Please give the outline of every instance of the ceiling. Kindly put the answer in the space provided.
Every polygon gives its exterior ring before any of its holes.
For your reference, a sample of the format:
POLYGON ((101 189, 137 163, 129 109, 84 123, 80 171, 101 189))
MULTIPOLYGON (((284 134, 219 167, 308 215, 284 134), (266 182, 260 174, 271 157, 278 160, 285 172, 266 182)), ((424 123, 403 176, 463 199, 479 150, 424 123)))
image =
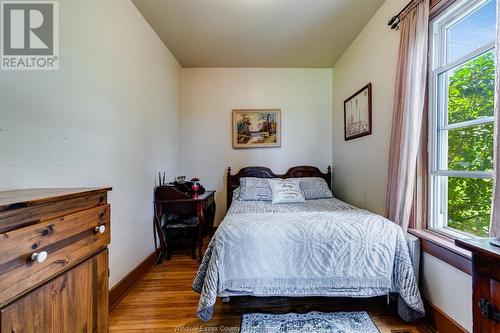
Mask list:
POLYGON ((331 68, 385 0, 132 0, 139 10, 183 67, 266 67, 289 68, 331 68))

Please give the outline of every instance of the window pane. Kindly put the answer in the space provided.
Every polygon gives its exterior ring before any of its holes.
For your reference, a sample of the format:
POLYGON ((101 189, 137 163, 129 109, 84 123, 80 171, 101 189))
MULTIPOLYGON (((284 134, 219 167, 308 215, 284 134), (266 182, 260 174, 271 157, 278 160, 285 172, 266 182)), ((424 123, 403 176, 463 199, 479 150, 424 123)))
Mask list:
POLYGON ((448 63, 458 59, 479 48, 495 40, 496 32, 495 33, 496 19, 496 0, 491 0, 461 20, 456 23, 448 29, 447 43, 448 49, 448 63))
POLYGON ((473 171, 493 171, 493 123, 487 123, 468 127, 450 130, 443 134, 447 138, 448 146, 447 159, 444 155, 444 162, 448 164, 446 170, 446 164, 442 170, 473 171))
POLYGON ((437 78, 432 71, 430 107, 429 135, 431 151, 431 179, 429 191, 430 227, 449 232, 456 231, 478 236, 487 236, 490 223, 493 181, 489 179, 463 177, 475 177, 474 172, 485 172, 491 175, 493 168, 493 137, 494 125, 493 120, 495 92, 495 56, 494 43, 496 36, 496 5, 498 0, 460 0, 448 8, 431 22, 433 36, 431 45, 430 64, 432 69, 437 71, 437 78), (444 177, 440 171, 448 171, 444 177), (470 54, 474 54, 475 58, 470 59, 470 54), (478 56, 478 49, 483 53, 478 56), (468 61, 460 60, 467 57, 468 61))
POLYGON ((447 221, 448 227, 475 235, 480 236, 488 236, 490 220, 493 182, 491 179, 448 177, 448 217, 447 221))
POLYGON ((491 51, 469 61, 461 66, 441 75, 440 80, 446 75, 448 84, 448 103, 447 123, 450 124, 472 120, 483 117, 493 116, 494 108, 495 63, 495 57, 493 52, 491 51))

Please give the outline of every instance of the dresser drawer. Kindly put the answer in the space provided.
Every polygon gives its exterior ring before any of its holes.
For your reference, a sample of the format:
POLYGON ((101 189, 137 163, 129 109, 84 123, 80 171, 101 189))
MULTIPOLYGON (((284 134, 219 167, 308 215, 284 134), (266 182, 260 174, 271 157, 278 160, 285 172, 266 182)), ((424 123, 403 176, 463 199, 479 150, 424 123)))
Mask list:
POLYGON ((4 308, 0 310, 0 332, 5 333, 19 332, 26 333, 108 333, 108 327, 107 321, 108 315, 108 255, 107 250, 103 250, 55 278, 40 287, 16 300, 4 308))
POLYGON ((7 210, 0 210, 0 233, 36 224, 40 222, 49 220, 106 204, 107 202, 107 194, 99 191, 88 191, 79 193, 73 197, 64 197, 59 201, 47 202, 47 200, 41 200, 35 206, 25 202, 9 205, 7 210))
POLYGON ((24 293, 45 282, 104 248, 110 243, 110 208, 108 204, 100 206, 7 232, 0 233, 0 306, 7 304, 20 294, 24 293), (40 262, 31 257, 34 253, 38 253, 40 262), (45 252, 47 254, 46 259, 42 261, 45 252), (96 230, 96 227, 101 227, 101 230, 96 230))

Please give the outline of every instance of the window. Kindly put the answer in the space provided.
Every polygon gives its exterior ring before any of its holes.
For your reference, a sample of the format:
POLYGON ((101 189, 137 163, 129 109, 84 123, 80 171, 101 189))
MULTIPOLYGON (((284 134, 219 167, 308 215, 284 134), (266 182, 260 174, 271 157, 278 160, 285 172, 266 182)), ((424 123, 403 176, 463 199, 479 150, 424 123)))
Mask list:
POLYGON ((460 237, 466 235, 487 236, 490 222, 492 193, 494 98, 495 66, 496 0, 466 0, 457 2, 442 13, 431 22, 429 106, 429 164, 430 170, 429 213, 429 228, 453 237, 460 237))

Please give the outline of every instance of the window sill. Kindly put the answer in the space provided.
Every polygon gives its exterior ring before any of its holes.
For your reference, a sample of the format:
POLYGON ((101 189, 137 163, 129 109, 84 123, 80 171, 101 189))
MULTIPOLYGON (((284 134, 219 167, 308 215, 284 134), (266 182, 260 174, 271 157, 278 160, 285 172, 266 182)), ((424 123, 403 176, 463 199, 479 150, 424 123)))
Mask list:
POLYGON ((471 258, 471 253, 455 245, 454 240, 446 237, 438 233, 429 230, 413 229, 409 229, 408 232, 420 239, 422 251, 427 253, 439 259, 469 275, 472 275, 471 258))

